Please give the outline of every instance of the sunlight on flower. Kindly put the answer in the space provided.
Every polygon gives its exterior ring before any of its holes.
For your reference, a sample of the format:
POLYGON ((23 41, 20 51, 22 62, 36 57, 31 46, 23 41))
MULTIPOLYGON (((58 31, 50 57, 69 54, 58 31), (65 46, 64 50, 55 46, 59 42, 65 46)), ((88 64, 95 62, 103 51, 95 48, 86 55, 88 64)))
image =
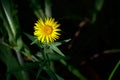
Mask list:
POLYGON ((45 20, 41 18, 35 23, 34 30, 35 30, 34 33, 35 37, 36 36, 39 41, 47 43, 56 41, 57 38, 58 40, 60 33, 57 31, 61 31, 61 29, 57 28, 61 25, 57 23, 57 20, 56 22, 54 18, 45 18, 45 20))

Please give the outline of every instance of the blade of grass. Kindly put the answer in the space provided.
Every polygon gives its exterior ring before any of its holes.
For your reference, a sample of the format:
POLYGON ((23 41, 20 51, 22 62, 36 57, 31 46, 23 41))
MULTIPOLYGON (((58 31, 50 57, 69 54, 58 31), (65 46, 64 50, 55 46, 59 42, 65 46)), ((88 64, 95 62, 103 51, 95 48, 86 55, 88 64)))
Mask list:
POLYGON ((62 56, 65 56, 55 45, 51 44, 49 44, 50 48, 54 50, 56 52, 62 56))
POLYGON ((108 80, 112 80, 112 78, 115 73, 115 72, 118 68, 120 64, 120 59, 115 66, 108 79, 108 80))
POLYGON ((13 21, 11 17, 11 13, 10 10, 11 12, 11 7, 9 3, 11 3, 6 0, 1 0, 3 9, 7 19, 10 26, 10 28, 15 39, 16 34, 15 27, 12 21, 13 21))
POLYGON ((43 68, 47 62, 47 60, 46 60, 40 64, 40 68, 39 69, 35 80, 38 80, 39 77, 41 72, 42 72, 43 68))
POLYGON ((94 7, 94 9, 92 13, 92 22, 93 24, 96 20, 98 12, 102 9, 104 2, 104 0, 95 0, 94 7))
POLYGON ((71 65, 67 64, 67 62, 66 61, 61 59, 60 61, 63 65, 67 67, 68 70, 78 78, 81 80, 87 80, 87 78, 86 78, 75 68, 71 65))
POLYGON ((52 17, 51 6, 51 1, 49 0, 45 0, 45 15, 48 17, 52 17))
POLYGON ((10 43, 14 43, 13 38, 14 36, 13 36, 13 33, 11 32, 11 29, 10 29, 8 22, 6 20, 4 13, 3 14, 4 10, 2 8, 0 8, 0 17, 3 22, 3 23, 2 23, 0 28, 2 32, 3 35, 2 37, 6 37, 5 33, 8 34, 8 40, 10 43), (7 32, 7 33, 6 32, 7 32))
MULTIPOLYGON (((7 47, 2 44, 0 46, 0 59, 6 64, 7 68, 7 72, 12 71, 10 70, 15 70, 13 69, 19 66, 19 65, 15 57, 16 56, 13 56, 11 49, 7 47)), ((22 73, 20 72, 14 72, 9 74, 8 72, 8 80, 10 76, 10 74, 13 74, 16 78, 18 80, 25 80, 23 77, 22 73)))
POLYGON ((30 7, 33 9, 34 13, 37 17, 37 18, 41 18, 39 17, 44 18, 45 18, 45 15, 42 8, 40 4, 40 0, 29 0, 30 4, 30 7))
POLYGON ((58 80, 58 79, 54 72, 47 68, 44 68, 46 72, 50 77, 51 79, 49 80, 58 80))

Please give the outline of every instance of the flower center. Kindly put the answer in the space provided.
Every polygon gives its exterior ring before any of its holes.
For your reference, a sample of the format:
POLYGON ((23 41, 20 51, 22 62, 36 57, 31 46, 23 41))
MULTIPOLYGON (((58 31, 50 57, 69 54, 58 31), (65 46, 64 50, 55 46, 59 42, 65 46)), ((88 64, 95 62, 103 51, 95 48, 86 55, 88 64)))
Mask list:
POLYGON ((45 25, 42 29, 42 30, 45 35, 47 35, 51 34, 53 30, 51 26, 45 25))

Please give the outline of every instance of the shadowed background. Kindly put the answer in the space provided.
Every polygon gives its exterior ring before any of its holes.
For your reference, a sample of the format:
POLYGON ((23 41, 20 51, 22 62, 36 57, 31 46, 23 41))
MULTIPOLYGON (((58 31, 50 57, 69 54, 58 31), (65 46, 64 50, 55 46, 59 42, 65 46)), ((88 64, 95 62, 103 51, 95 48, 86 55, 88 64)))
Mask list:
MULTIPOLYGON (((94 7, 95 0, 52 0, 52 16, 56 18, 57 22, 58 20, 61 25, 62 33, 60 40, 69 39, 70 37, 72 42, 67 43, 61 46, 60 47, 61 51, 66 55, 70 57, 70 59, 66 61, 71 64, 80 70, 83 74, 85 76, 90 80, 106 80, 119 59, 120 59, 120 55, 119 52, 115 53, 106 53, 106 50, 113 49, 119 49, 120 47, 120 41, 119 36, 120 32, 119 23, 120 19, 119 12, 119 0, 104 0, 104 3, 101 10, 97 13, 96 19, 94 23, 91 23, 92 19, 93 12, 95 12, 96 11, 94 7), (89 21, 87 22, 80 28, 79 24, 83 22, 85 19, 86 17, 89 21), (80 32, 80 34, 76 36, 75 35, 76 31, 80 32), (73 46, 69 50, 69 45, 73 46)), ((23 0, 17 1, 15 0, 17 8, 18 8, 18 14, 21 28, 23 37, 23 40, 29 45, 31 41, 30 42, 22 32, 26 32, 33 35, 33 28, 35 21, 36 23, 37 18, 34 14, 29 6, 28 7, 29 1, 27 0, 23 0)), ((56 62, 56 66, 57 64, 58 66, 56 69, 58 74, 59 74, 67 80, 71 79, 74 80, 78 80, 77 78, 67 71, 65 67, 60 64, 56 62)), ((118 70, 113 77, 115 80, 119 80, 120 78, 118 75, 120 71, 118 70)), ((30 46, 35 49, 31 50, 33 51, 36 50, 35 46, 30 46)), ((39 1, 44 4, 44 1, 39 1)))

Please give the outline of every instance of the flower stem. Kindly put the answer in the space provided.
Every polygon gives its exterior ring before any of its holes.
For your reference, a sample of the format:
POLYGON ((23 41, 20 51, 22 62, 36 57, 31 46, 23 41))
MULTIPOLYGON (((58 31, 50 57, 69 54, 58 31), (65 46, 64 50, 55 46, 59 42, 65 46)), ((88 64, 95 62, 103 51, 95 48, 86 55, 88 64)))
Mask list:
POLYGON ((47 59, 47 63, 48 67, 50 64, 49 60, 50 62, 49 57, 47 53, 47 48, 48 50, 47 45, 45 45, 44 47, 44 51, 43 55, 45 56, 43 56, 46 61, 47 59))
POLYGON ((115 72, 119 66, 120 64, 120 60, 119 60, 111 73, 108 79, 109 80, 111 80, 115 72))

